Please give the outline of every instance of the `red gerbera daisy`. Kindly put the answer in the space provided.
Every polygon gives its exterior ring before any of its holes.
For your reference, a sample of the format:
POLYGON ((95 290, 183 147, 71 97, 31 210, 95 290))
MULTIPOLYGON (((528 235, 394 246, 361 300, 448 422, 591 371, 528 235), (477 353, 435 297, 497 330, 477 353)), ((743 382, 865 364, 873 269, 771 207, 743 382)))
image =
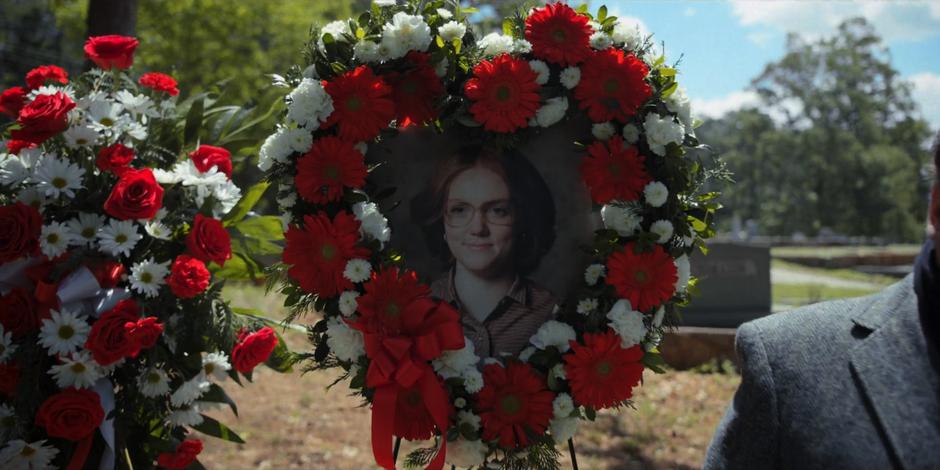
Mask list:
POLYGON ((645 101, 652 96, 652 89, 645 79, 649 72, 648 66, 632 54, 613 48, 600 51, 596 51, 586 60, 581 69, 581 79, 574 91, 581 109, 587 108, 588 117, 595 122, 602 122, 616 119, 623 122, 635 114, 645 101))
POLYGON ((624 140, 619 136, 614 136, 606 142, 594 142, 588 148, 588 155, 584 159, 581 166, 582 177, 589 189, 594 203, 605 204, 613 200, 630 201, 638 199, 644 188, 652 179, 646 170, 644 165, 645 157, 639 153, 636 147, 625 144, 624 140))
POLYGON ((614 332, 609 330, 604 333, 585 333, 583 345, 571 340, 571 352, 563 356, 566 363, 565 371, 572 390, 572 397, 577 404, 599 409, 614 407, 632 397, 632 391, 642 378, 643 366, 641 362, 643 352, 639 345, 626 349, 621 346, 621 338, 614 332))
POLYGON ((579 64, 590 55, 591 51, 589 39, 592 32, 588 17, 580 14, 566 4, 558 2, 549 4, 541 8, 534 9, 526 20, 525 38, 532 44, 532 52, 534 56, 564 66, 579 64))
POLYGON ((434 119, 437 115, 437 111, 434 106, 437 99, 443 94, 444 88, 434 70, 429 64, 430 54, 412 51, 405 57, 407 61, 412 64, 413 68, 405 73, 392 72, 387 79, 393 90, 392 95, 394 100, 399 129, 414 124, 422 124, 434 119))
POLYGON ((304 199, 315 204, 324 204, 328 202, 338 200, 342 197, 344 188, 361 188, 365 183, 367 172, 363 155, 353 145, 334 136, 327 136, 316 141, 310 150, 297 161, 297 173, 294 179, 298 194, 304 199))
POLYGON ((467 80, 464 88, 467 97, 475 103, 469 108, 476 120, 482 123, 485 129, 498 132, 511 132, 527 125, 529 119, 534 116, 540 104, 540 98, 538 92, 539 86, 536 82, 537 75, 525 60, 514 58, 507 54, 503 54, 490 61, 482 61, 474 69, 474 77, 467 80))
POLYGON ((68 73, 63 69, 55 65, 43 65, 30 70, 27 74, 25 80, 29 89, 33 90, 42 87, 48 81, 56 82, 62 84, 68 83, 68 73))
POLYGON ((655 245, 651 252, 635 253, 636 243, 632 242, 625 244, 623 252, 616 252, 607 259, 607 278, 606 282, 614 287, 619 297, 629 300, 632 306, 640 311, 646 311, 666 301, 673 295, 677 276, 677 269, 672 257, 659 245, 655 245))
POLYGON ((530 437, 542 435, 553 415, 552 403, 556 395, 547 389, 545 379, 527 364, 512 360, 505 368, 498 364, 489 364, 484 367, 483 374, 485 385, 478 395, 478 405, 483 431, 483 440, 490 441, 498 438, 502 448, 523 447, 529 444, 530 437))
POLYGON ((305 216, 303 228, 292 224, 286 233, 286 243, 282 258, 285 263, 292 265, 288 273, 305 291, 318 294, 324 297, 331 297, 353 287, 353 283, 342 275, 348 261, 355 258, 366 258, 371 254, 367 248, 355 246, 359 236, 360 222, 347 212, 338 212, 332 221, 325 212, 305 216))
POLYGON ((365 294, 357 299, 358 309, 362 315, 361 320, 364 330, 375 334, 396 335, 406 333, 401 330, 410 326, 415 326, 417 322, 405 320, 411 320, 413 303, 430 294, 429 288, 425 285, 418 282, 415 272, 411 271, 400 272, 396 267, 379 272, 373 272, 371 280, 364 285, 365 294))
POLYGON ((349 142, 370 141, 376 137, 381 129, 385 128, 395 115, 394 105, 390 95, 392 90, 381 77, 375 75, 369 66, 363 65, 331 80, 324 82, 323 86, 333 101, 334 111, 324 125, 325 129, 338 123, 338 135, 349 142))

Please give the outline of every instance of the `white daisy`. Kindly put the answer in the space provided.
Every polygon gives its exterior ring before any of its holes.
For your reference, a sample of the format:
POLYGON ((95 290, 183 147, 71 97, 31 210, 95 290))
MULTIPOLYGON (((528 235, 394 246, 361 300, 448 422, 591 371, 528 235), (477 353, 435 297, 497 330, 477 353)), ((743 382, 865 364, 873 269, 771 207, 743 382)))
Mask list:
POLYGON ((92 246, 96 240, 99 228, 105 221, 105 217, 97 214, 83 212, 78 214, 76 218, 67 222, 70 231, 73 237, 73 243, 83 244, 87 246, 92 246))
POLYGON ((60 311, 50 310, 51 318, 43 320, 40 330, 39 343, 48 350, 49 355, 65 355, 71 353, 84 344, 90 329, 89 324, 75 312, 64 309, 60 311))
POLYGON ((356 291, 344 291, 339 297, 338 306, 342 314, 348 317, 353 315, 356 311, 358 307, 357 299, 360 294, 356 291))
POLYGON ((125 117, 119 121, 113 128, 115 135, 125 134, 135 140, 142 141, 146 139, 148 135, 147 128, 142 124, 125 117))
POLYGON ((87 110, 86 116, 94 129, 108 133, 112 133, 112 128, 120 123, 123 117, 121 113, 124 109, 122 104, 104 99, 106 100, 95 101, 91 103, 87 110))
POLYGON ((102 226, 98 235, 99 241, 99 250, 112 256, 117 256, 122 253, 125 256, 129 256, 131 251, 142 237, 139 233, 135 222, 130 220, 120 221, 112 218, 107 225, 102 226))
POLYGON ((29 187, 17 193, 17 199, 18 201, 35 208, 41 212, 44 207, 49 203, 49 198, 42 192, 35 187, 29 187))
POLYGON ((361 259, 352 259, 347 264, 343 273, 344 277, 352 282, 357 283, 364 282, 370 278, 371 272, 371 266, 367 260, 361 259))
POLYGON ((2 325, 0 325, 0 363, 5 363, 12 355, 16 348, 16 345, 13 344, 12 337, 12 333, 5 331, 2 325))
POLYGON ((586 268, 584 276, 586 283, 591 286, 596 285, 600 277, 606 276, 606 267, 601 264, 592 264, 586 268))
POLYGON ((40 440, 30 443, 18 439, 8 442, 0 452, 0 467, 11 470, 41 470, 54 469, 51 462, 60 451, 52 446, 45 446, 45 440, 40 440))
POLYGON ((169 262, 157 263, 152 257, 134 264, 131 269, 131 274, 130 278, 131 288, 141 294, 151 298, 155 297, 159 294, 159 290, 169 272, 169 262))
POLYGON ((82 177, 85 171, 78 166, 64 159, 60 159, 53 154, 47 154, 40 161, 36 167, 31 179, 36 185, 36 189, 53 198, 57 198, 62 194, 73 199, 76 190, 82 189, 82 177))
POLYGON ((579 68, 575 66, 571 66, 562 70, 560 74, 560 81, 565 88, 569 89, 573 89, 580 81, 581 76, 581 72, 579 68))
POLYGON ((203 371, 207 377, 213 377, 219 381, 224 381, 228 376, 228 372, 231 368, 227 355, 221 351, 209 353, 203 357, 202 362, 203 371))
POLYGON ((24 181, 29 177, 31 172, 25 161, 16 155, 4 153, 0 153, 0 184, 8 186, 14 186, 24 181))
POLYGON ((53 376, 58 386, 63 389, 68 387, 83 388, 91 388, 97 380, 103 376, 104 372, 94 360, 88 351, 80 351, 66 356, 60 356, 61 364, 53 366, 49 369, 49 374, 53 376))
POLYGON ((579 301, 576 310, 578 314, 586 315, 592 312, 598 308, 598 300, 595 298, 587 298, 579 301))
POLYGON ((42 253, 50 258, 53 258, 66 252, 69 244, 73 239, 73 235, 66 224, 57 222, 52 222, 43 226, 41 230, 40 242, 42 253))
POLYGON ((649 205, 653 207, 661 207, 667 200, 669 192, 665 184, 657 181, 654 181, 647 184, 644 189, 644 197, 649 205))
POLYGON ((198 407, 194 406, 190 406, 172 411, 170 415, 167 418, 167 424, 177 427, 188 426, 196 426, 202 423, 204 419, 200 413, 198 407))
POLYGON ((67 146, 72 149, 76 149, 82 147, 91 147, 98 144, 100 136, 98 132, 92 128, 81 125, 76 125, 71 127, 65 132, 63 134, 67 146))
POLYGON ((37 97, 41 95, 54 95, 60 92, 64 94, 73 101, 76 99, 74 87, 70 84, 66 84, 64 85, 44 85, 32 91, 27 95, 28 101, 32 101, 37 97))
POLYGON ((121 90, 116 93, 116 98, 124 107, 124 108, 136 118, 139 116, 156 117, 160 115, 159 111, 155 108, 154 103, 151 98, 143 94, 135 95, 126 90, 121 90))
POLYGON ((657 235, 658 237, 656 241, 662 244, 668 242, 672 238, 674 229, 672 223, 667 220, 656 220, 650 227, 650 232, 657 235))
POLYGON ((76 109, 83 111, 86 111, 98 103, 103 103, 108 101, 108 94, 103 91, 90 91, 76 101, 76 109))
POLYGON ((138 378, 138 386, 141 393, 146 397, 153 398, 163 396, 169 393, 170 388, 169 383, 169 378, 166 372, 159 368, 151 368, 144 371, 138 378))
POLYGON ((175 407, 179 407, 185 405, 189 405, 202 396, 210 388, 211 384, 203 373, 199 373, 194 377, 186 381, 173 392, 170 398, 171 404, 175 407))
POLYGON ((550 71, 548 65, 544 61, 538 60, 531 60, 527 63, 529 63, 530 68, 537 74, 536 83, 540 85, 544 85, 549 81, 550 75, 550 71))
POLYGON ((144 227, 146 233, 155 238, 163 240, 170 240, 173 231, 161 221, 155 218, 155 219, 145 222, 144 227))

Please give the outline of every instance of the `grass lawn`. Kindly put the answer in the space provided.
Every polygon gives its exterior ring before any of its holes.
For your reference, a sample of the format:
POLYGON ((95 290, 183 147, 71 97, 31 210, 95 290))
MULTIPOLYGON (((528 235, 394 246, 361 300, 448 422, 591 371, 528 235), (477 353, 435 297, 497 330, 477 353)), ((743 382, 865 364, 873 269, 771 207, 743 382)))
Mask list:
POLYGON ((772 257, 811 257, 828 258, 846 256, 861 256, 884 253, 887 254, 899 254, 915 256, 920 252, 922 246, 914 244, 893 244, 895 245, 877 246, 843 246, 821 247, 775 247, 771 248, 771 253, 772 257))

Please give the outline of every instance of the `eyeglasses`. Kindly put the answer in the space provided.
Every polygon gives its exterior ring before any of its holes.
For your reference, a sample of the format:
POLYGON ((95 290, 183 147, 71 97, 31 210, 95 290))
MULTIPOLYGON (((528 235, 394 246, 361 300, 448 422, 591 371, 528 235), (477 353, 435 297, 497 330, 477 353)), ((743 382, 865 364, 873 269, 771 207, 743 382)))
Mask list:
POLYGON ((512 225, 514 217, 511 204, 507 201, 497 201, 484 204, 482 207, 478 208, 468 203, 459 201, 449 202, 445 205, 444 217, 445 222, 449 227, 460 228, 467 226, 471 221, 478 210, 482 211, 482 218, 488 224, 503 226, 512 225))

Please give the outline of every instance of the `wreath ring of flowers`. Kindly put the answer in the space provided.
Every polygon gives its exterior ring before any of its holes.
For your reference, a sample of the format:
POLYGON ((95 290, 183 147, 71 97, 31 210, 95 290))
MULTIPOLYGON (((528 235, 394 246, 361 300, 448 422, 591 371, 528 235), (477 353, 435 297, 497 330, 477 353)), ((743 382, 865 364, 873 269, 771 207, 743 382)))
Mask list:
POLYGON ((710 180, 721 179, 721 164, 694 136, 689 100, 676 81, 676 72, 636 27, 608 15, 604 6, 596 14, 556 2, 505 19, 502 32, 477 38, 466 19, 475 10, 441 0, 403 4, 380 0, 356 19, 335 21, 313 31, 304 68, 296 67, 285 77, 274 75, 274 85, 289 89, 283 121, 261 147, 258 164, 270 182, 278 184, 278 202, 286 232, 283 263, 271 269, 270 284, 281 291, 294 315, 316 310, 324 317, 309 329, 314 351, 306 356, 312 369, 341 367, 351 389, 372 405, 372 451, 380 467, 395 468, 398 450, 395 439, 435 440, 434 445, 408 453, 407 465, 441 469, 445 462, 467 468, 558 468, 557 444, 571 440, 581 419, 593 420, 598 410, 628 405, 645 369, 662 372, 658 345, 666 328, 694 290, 687 256, 713 234, 717 192, 709 192, 710 180), (365 153, 369 143, 391 138, 406 126, 475 129, 482 141, 510 147, 565 119, 585 115, 592 123, 592 141, 583 142, 582 176, 605 225, 596 232, 583 284, 556 311, 556 319, 543 324, 519 358, 482 363, 463 336, 458 312, 450 305, 432 297, 413 272, 401 268, 403 255, 386 245, 391 235, 378 195, 371 191, 365 153))

